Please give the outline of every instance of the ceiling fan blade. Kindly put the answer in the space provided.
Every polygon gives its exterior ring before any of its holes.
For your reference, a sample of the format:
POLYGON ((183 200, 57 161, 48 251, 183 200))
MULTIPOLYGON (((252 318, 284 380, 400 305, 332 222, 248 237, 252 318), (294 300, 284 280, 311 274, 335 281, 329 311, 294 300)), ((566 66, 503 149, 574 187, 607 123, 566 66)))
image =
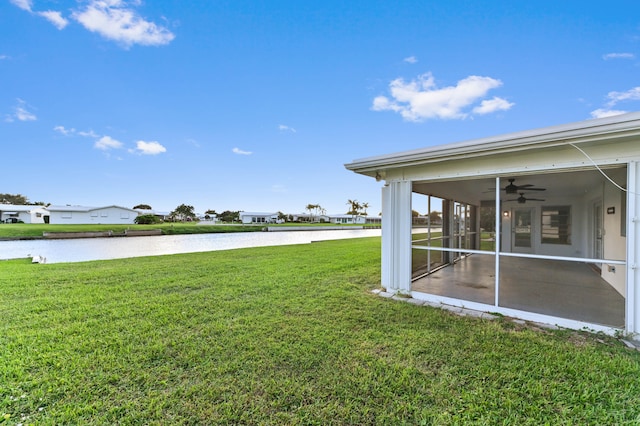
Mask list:
MULTIPOLYGON (((515 178, 508 178, 509 184, 501 188, 500 189, 508 194, 516 194, 522 191, 546 191, 546 188, 538 188, 533 184, 529 184, 517 185, 513 182, 515 182, 515 178)), ((495 191, 495 187, 488 188, 486 192, 495 191)))

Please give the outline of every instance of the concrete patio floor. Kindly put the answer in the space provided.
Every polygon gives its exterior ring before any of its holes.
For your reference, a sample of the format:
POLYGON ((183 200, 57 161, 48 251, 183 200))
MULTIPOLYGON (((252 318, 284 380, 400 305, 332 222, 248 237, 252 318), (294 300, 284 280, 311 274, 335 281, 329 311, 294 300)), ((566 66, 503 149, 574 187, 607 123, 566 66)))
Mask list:
MULTIPOLYGON (((500 261, 500 290, 499 305, 503 307, 614 327, 624 328, 625 314, 625 299, 587 264, 573 262, 509 257, 501 256, 500 261)), ((495 256, 487 255, 471 255, 426 277, 418 279, 412 283, 412 290, 420 292, 486 304, 493 305, 495 300, 495 256)))

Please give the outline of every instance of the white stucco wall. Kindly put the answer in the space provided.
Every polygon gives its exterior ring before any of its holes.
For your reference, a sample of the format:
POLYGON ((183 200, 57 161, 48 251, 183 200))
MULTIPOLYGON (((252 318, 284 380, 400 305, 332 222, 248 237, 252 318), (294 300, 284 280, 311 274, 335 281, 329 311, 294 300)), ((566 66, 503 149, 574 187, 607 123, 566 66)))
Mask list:
POLYGON ((134 221, 138 214, 136 211, 111 206, 109 207, 99 208, 88 210, 74 209, 64 210, 50 210, 50 224, 134 224, 134 221))
MULTIPOLYGON (((611 184, 606 184, 604 191, 603 214, 603 245, 604 257, 608 259, 619 260, 625 260, 626 256, 626 236, 622 235, 621 221, 623 217, 622 210, 623 209, 622 196, 627 196, 611 184), (607 213, 607 209, 613 208, 614 213, 607 213)), ((602 277, 614 287, 622 296, 626 296, 625 281, 626 276, 624 267, 604 264, 602 266, 602 277)))

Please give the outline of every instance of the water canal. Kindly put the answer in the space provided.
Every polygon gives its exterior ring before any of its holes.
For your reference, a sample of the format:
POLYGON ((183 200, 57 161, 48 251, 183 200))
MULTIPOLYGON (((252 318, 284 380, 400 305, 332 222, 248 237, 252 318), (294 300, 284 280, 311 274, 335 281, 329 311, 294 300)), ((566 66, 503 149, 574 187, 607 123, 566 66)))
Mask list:
POLYGON ((46 263, 75 262, 185 253, 224 250, 253 247, 305 244, 317 241, 357 238, 381 235, 381 229, 302 231, 290 232, 261 232, 157 236, 110 238, 94 238, 59 240, 32 240, 0 241, 0 259, 10 259, 40 256, 46 259, 46 263))

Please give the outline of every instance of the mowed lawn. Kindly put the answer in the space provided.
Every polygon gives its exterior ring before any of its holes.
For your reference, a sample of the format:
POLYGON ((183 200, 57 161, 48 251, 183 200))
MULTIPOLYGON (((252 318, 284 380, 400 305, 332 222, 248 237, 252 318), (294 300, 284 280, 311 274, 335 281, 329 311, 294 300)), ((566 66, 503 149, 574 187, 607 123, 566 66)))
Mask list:
POLYGON ((518 325, 506 319, 491 321, 457 316, 441 310, 380 298, 370 292, 379 286, 380 238, 367 238, 300 245, 68 264, 33 265, 25 261, 0 261, 0 425, 16 423, 45 425, 180 424, 316 424, 320 425, 421 424, 640 424, 640 352, 628 349, 616 339, 585 333, 543 330, 518 325))

